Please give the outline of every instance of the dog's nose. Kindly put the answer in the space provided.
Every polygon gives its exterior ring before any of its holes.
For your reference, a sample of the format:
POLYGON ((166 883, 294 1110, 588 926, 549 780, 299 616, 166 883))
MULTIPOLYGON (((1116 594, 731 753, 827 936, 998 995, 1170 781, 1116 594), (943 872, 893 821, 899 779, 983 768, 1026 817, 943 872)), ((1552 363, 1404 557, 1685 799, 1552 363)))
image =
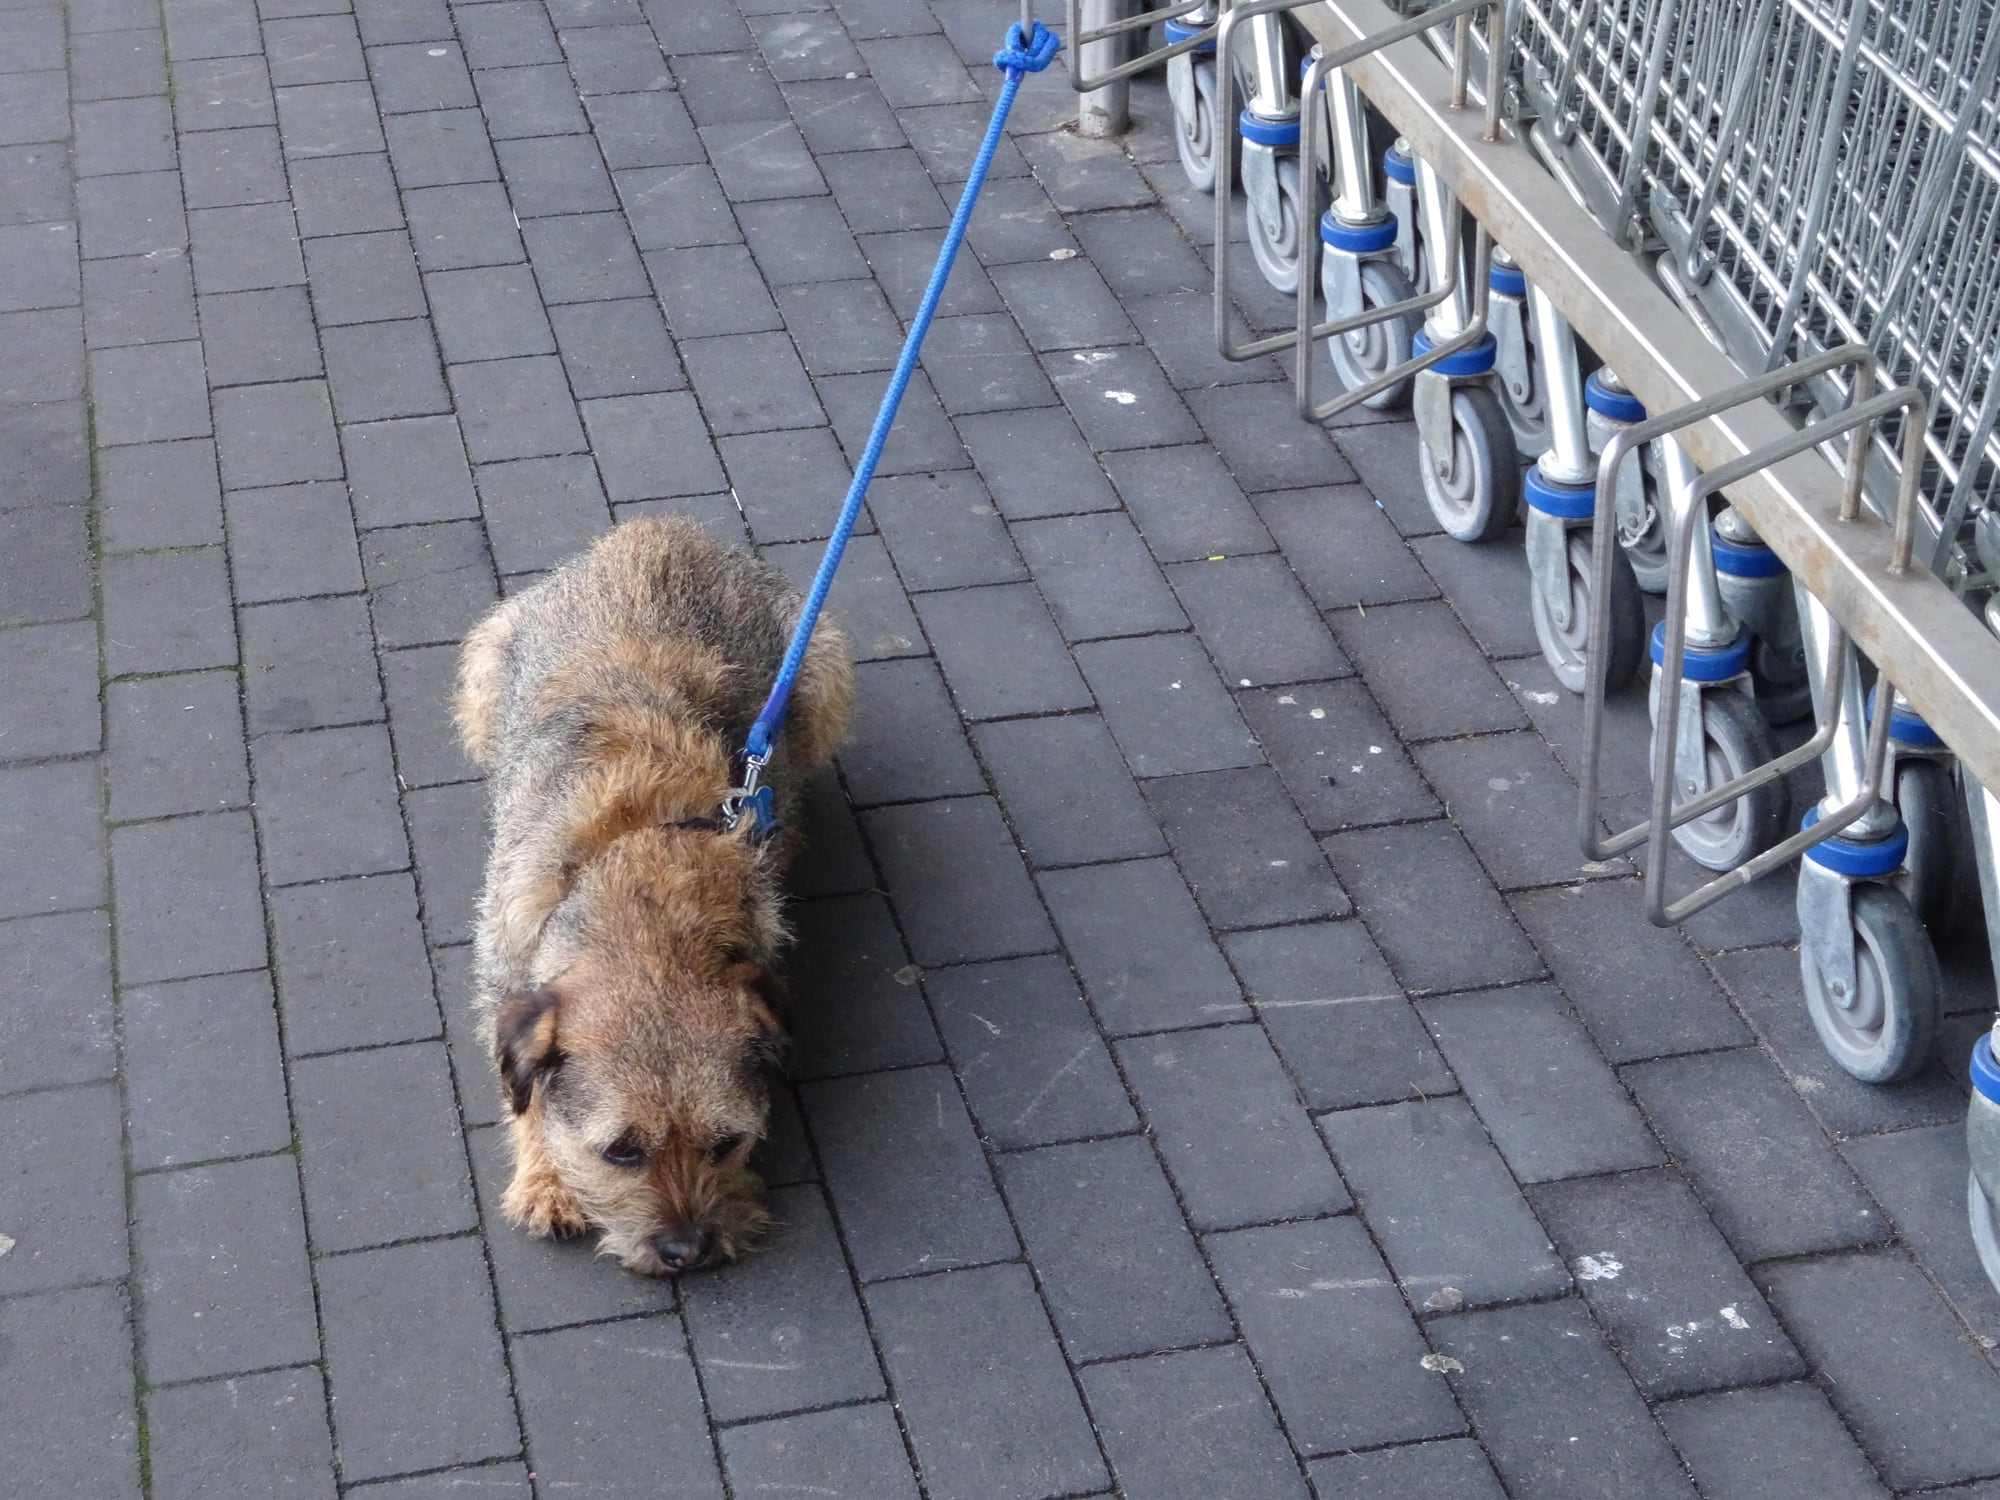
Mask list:
POLYGON ((711 1238, 707 1231, 696 1227, 682 1227, 666 1230, 652 1238, 652 1247, 668 1270, 677 1272, 691 1269, 701 1261, 710 1248, 711 1238))

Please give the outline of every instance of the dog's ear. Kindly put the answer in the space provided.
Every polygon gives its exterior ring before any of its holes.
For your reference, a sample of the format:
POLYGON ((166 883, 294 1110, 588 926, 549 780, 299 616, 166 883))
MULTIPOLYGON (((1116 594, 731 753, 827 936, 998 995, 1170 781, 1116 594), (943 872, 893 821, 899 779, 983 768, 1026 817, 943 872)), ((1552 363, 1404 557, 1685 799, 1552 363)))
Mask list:
POLYGON ((792 1052, 792 1041, 780 1018, 789 1005, 789 993, 783 981, 759 964, 744 962, 732 966, 729 977, 743 990, 749 1012, 759 1031, 753 1047, 760 1060, 768 1067, 781 1072, 789 1068, 792 1052))
POLYGON ((555 1068, 564 1058, 556 1039, 561 995, 552 987, 545 986, 531 991, 518 991, 506 997, 496 1014, 496 1037, 499 1066, 515 1115, 525 1114, 531 1103, 535 1082, 555 1068))

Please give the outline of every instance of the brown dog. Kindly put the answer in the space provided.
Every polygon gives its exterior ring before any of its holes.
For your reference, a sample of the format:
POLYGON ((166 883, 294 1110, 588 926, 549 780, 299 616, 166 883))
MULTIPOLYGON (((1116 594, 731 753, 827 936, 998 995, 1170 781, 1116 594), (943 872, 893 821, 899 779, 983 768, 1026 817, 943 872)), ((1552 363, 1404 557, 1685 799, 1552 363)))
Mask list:
MULTIPOLYGON (((780 882, 793 848, 788 834, 760 842, 747 816, 730 832, 716 822, 746 737, 796 620, 801 597, 768 565, 716 542, 692 521, 647 519, 622 524, 585 554, 492 610, 461 648, 456 713, 467 752, 490 776, 492 840, 474 947, 476 1003, 510 1113, 516 1172, 501 1204, 508 1217, 539 1236, 602 1230, 600 1249, 639 1274, 666 1275, 735 1257, 769 1223, 748 1158, 767 1128, 767 1066, 782 1055, 781 990, 770 969, 785 940, 780 882)), ((844 637, 822 622, 804 658, 778 750, 766 775, 782 827, 794 825, 801 778, 832 756, 850 717, 853 674, 844 637)))

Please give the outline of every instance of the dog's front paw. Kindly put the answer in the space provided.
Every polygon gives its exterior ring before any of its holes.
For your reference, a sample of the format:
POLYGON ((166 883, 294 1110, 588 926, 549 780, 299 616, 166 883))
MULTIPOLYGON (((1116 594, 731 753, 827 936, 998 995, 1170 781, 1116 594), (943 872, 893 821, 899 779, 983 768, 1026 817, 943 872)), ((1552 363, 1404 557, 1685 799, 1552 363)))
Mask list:
POLYGON ((588 1227, 587 1219, 577 1199, 554 1171, 518 1172, 501 1200, 501 1209, 506 1218, 535 1237, 569 1239, 583 1235, 588 1227))

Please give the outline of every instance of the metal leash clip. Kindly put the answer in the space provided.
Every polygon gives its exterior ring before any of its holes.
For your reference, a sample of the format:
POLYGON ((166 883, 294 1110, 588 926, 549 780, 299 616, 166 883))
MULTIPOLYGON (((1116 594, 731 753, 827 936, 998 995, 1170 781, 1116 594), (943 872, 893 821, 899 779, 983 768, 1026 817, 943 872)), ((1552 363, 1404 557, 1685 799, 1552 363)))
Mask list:
POLYGON ((760 785, 761 775, 770 757, 745 754, 743 783, 730 789, 720 805, 718 816, 726 831, 733 832, 747 812, 754 820, 753 832, 760 841, 770 837, 779 829, 772 803, 772 788, 760 785))

